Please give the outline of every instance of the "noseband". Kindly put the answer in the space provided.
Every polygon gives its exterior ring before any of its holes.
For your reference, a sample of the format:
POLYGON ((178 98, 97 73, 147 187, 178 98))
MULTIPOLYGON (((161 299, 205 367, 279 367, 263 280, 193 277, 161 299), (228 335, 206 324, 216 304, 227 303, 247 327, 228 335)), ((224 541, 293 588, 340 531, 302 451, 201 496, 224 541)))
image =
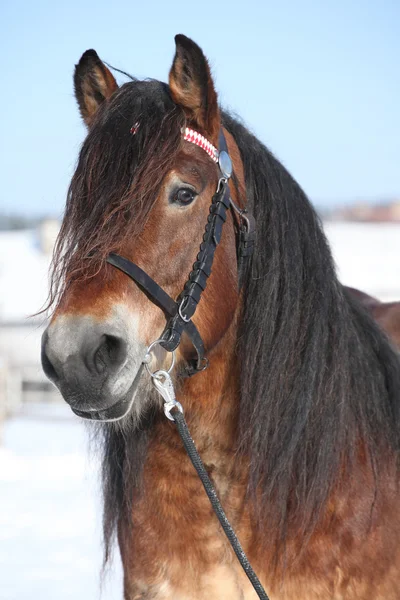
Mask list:
POLYGON ((217 188, 212 198, 204 234, 196 260, 182 291, 179 295, 177 301, 173 300, 152 278, 136 264, 118 254, 112 253, 107 257, 107 262, 127 274, 169 318, 159 343, 166 351, 173 352, 179 346, 183 331, 188 335, 196 351, 197 357, 195 361, 189 361, 185 373, 190 376, 204 370, 208 365, 203 341, 199 332, 192 320, 211 272, 216 249, 221 239, 223 225, 226 220, 227 210, 232 207, 239 217, 236 221, 237 227, 237 253, 239 278, 244 267, 253 250, 255 237, 255 222, 253 216, 245 209, 240 209, 231 199, 229 183, 232 173, 232 165, 223 131, 219 132, 219 151, 206 138, 192 129, 186 128, 183 136, 184 140, 195 144, 202 148, 218 166, 219 176, 217 188))

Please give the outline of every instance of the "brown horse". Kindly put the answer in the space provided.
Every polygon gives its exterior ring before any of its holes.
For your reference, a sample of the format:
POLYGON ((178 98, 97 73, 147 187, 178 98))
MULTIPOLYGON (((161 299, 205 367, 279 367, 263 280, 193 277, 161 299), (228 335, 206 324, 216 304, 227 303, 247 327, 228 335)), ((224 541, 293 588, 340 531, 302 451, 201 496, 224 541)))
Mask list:
POLYGON ((368 309, 375 319, 400 349, 400 302, 382 302, 366 293, 354 288, 348 287, 347 289, 368 309))
MULTIPOLYGON (((173 298, 179 296, 199 251, 212 197, 222 180, 212 151, 223 131, 234 168, 230 186, 231 201, 255 215, 256 239, 252 258, 237 262, 238 218, 229 211, 208 282, 193 319, 210 360, 208 370, 186 378, 185 369, 194 357, 188 337, 179 345, 174 380, 191 432, 239 539, 272 600, 354 599, 394 600, 400 597, 400 506, 398 497, 400 428, 400 367, 398 355, 368 313, 337 280, 331 254, 318 219, 305 194, 280 163, 243 125, 220 109, 207 61, 198 45, 179 34, 168 85, 152 80, 127 82, 121 88, 93 50, 85 52, 75 70, 75 91, 81 114, 89 130, 71 183, 63 225, 55 252, 51 299, 55 311, 43 339, 42 359, 45 370, 75 412, 87 417, 113 414, 116 422, 96 424, 103 445, 104 527, 107 553, 117 532, 124 570, 124 591, 126 600, 255 599, 255 594, 232 553, 172 423, 163 414, 161 400, 141 366, 149 344, 159 337, 165 326, 165 314, 137 284, 105 261, 113 251, 136 263, 173 298), (186 127, 197 134, 187 140, 186 127)), ((170 357, 164 353, 158 360, 169 366, 170 357)))

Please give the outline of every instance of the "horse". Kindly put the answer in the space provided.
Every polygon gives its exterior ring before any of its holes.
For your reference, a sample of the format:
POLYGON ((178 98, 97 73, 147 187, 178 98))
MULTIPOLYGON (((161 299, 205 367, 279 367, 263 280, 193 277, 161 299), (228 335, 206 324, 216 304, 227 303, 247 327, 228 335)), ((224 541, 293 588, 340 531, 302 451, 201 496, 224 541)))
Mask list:
MULTIPOLYGON (((85 51, 74 71, 75 97, 88 130, 70 186, 64 217, 54 254, 49 303, 52 315, 42 341, 42 365, 76 415, 105 421, 92 424, 102 449, 103 517, 106 562, 117 537, 124 573, 125 600, 195 600, 207 598, 249 600, 256 596, 231 550, 179 438, 176 427, 163 413, 163 403, 145 369, 149 345, 160 339, 169 317, 147 290, 109 262, 112 253, 134 263, 171 298, 180 298, 188 273, 198 273, 196 262, 206 223, 213 219, 216 208, 209 205, 222 184, 232 200, 208 280, 192 319, 181 309, 182 340, 176 351, 176 367, 170 374, 193 438, 227 514, 258 577, 272 600, 398 599, 400 590, 400 507, 399 503, 400 365, 398 354, 367 310, 340 284, 319 218, 301 187, 266 147, 237 118, 220 108, 208 62, 201 48, 185 35, 177 35, 169 82, 131 79, 119 87, 112 73, 93 50, 85 51), (254 216, 255 236, 252 252, 238 252, 246 216, 254 216), (221 176, 216 158, 223 138, 234 169, 229 182, 221 176), (208 363, 196 363, 195 331, 201 336, 208 363)), ((153 360, 167 372, 172 355, 158 347, 153 360)))
POLYGON ((376 298, 369 295, 364 292, 352 287, 347 287, 348 290, 370 311, 374 318, 387 333, 396 345, 396 346, 400 348, 400 301, 386 302, 381 302, 376 298))

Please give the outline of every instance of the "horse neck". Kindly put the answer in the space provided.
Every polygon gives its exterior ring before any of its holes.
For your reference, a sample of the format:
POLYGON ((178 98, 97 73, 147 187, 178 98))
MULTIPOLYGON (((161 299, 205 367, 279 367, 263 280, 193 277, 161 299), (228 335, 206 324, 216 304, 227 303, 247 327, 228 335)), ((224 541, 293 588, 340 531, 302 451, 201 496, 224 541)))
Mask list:
POLYGON ((205 371, 185 380, 177 394, 178 399, 182 404, 188 424, 195 441, 199 444, 199 448, 212 445, 222 448, 232 449, 236 438, 239 404, 239 372, 235 350, 236 344, 237 327, 235 320, 213 350, 208 354, 209 366, 205 371))

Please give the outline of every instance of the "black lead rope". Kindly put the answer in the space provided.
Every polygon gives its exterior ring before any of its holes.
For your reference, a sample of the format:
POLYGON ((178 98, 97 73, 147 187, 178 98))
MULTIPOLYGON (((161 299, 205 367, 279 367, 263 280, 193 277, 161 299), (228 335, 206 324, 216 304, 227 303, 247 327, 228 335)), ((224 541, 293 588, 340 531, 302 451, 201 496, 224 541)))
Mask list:
POLYGON ((207 472, 191 436, 183 414, 176 406, 170 410, 186 451, 201 481, 216 515, 242 567, 251 583, 259 598, 263 600, 270 600, 262 586, 247 557, 232 527, 220 502, 214 487, 207 472))

